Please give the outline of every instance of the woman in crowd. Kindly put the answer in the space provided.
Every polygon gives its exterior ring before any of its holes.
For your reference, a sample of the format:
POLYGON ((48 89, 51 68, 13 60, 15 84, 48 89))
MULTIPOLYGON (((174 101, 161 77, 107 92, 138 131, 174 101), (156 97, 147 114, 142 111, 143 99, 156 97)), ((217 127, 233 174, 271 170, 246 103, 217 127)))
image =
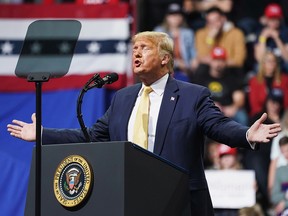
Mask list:
POLYGON ((257 74, 249 80, 249 92, 248 96, 250 108, 250 118, 261 111, 265 103, 267 96, 272 89, 280 89, 283 93, 283 102, 284 108, 288 108, 288 75, 281 73, 277 57, 271 51, 267 51, 264 55, 260 62, 259 66, 259 70, 257 74))

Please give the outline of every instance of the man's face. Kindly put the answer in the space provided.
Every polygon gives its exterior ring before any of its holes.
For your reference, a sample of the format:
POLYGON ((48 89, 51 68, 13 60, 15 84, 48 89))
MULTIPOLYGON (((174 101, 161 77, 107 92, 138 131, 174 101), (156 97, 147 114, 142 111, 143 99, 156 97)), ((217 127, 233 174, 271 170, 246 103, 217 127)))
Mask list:
POLYGON ((210 12, 212 13, 207 14, 206 21, 209 28, 214 28, 221 29, 223 27, 225 20, 225 18, 220 15, 221 14, 214 12, 210 12))
POLYGON ((149 79, 148 80, 153 82, 157 80, 155 77, 160 78, 163 74, 160 56, 159 57, 158 47, 149 40, 144 38, 140 38, 134 43, 133 48, 133 57, 132 61, 133 67, 133 72, 137 75, 138 75, 141 81, 145 80, 149 79))
POLYGON ((267 112, 276 115, 274 114, 280 115, 281 107, 281 103, 278 101, 273 100, 275 99, 268 98, 266 104, 266 108, 267 112))
POLYGON ((268 28, 275 29, 275 30, 279 29, 280 25, 280 19, 276 18, 267 18, 267 24, 268 28))
POLYGON ((233 169, 233 168, 236 164, 237 163, 237 159, 235 155, 234 155, 226 154, 228 155, 224 155, 220 157, 220 163, 221 169, 233 169))
POLYGON ((212 70, 219 72, 223 72, 226 67, 226 61, 222 59, 212 59, 210 63, 210 66, 212 70))

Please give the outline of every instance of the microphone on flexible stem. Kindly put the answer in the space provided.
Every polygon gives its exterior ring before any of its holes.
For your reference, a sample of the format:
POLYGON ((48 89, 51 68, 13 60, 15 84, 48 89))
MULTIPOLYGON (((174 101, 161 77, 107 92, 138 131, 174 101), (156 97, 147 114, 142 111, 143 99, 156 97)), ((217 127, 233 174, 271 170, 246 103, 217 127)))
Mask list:
POLYGON ((96 86, 94 87, 101 88, 103 85, 107 84, 111 84, 118 80, 118 74, 116 73, 111 73, 109 74, 108 74, 102 78, 101 77, 97 77, 94 84, 96 86))
POLYGON ((85 85, 82 89, 78 97, 77 104, 77 115, 78 121, 81 127, 81 129, 84 135, 87 142, 90 142, 90 137, 88 133, 82 117, 83 116, 82 113, 81 107, 84 94, 85 93, 89 90, 95 87, 99 88, 103 88, 101 87, 106 84, 111 84, 116 81, 118 80, 118 74, 116 73, 112 73, 108 74, 102 78, 98 75, 100 74, 95 74, 85 85))

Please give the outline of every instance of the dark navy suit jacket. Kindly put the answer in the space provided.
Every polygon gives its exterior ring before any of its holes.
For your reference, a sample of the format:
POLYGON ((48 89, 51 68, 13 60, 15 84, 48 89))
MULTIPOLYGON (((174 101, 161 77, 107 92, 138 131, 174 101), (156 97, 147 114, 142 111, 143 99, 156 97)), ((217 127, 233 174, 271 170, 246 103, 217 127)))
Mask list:
MULTIPOLYGON (((207 185, 204 173, 203 159, 204 135, 233 147, 238 147, 251 148, 246 139, 246 132, 248 128, 237 123, 223 116, 223 115, 210 98, 210 93, 207 88, 193 84, 176 80, 170 76, 165 88, 157 124, 154 151, 154 153, 187 170, 190 174, 190 190, 196 190, 207 189, 207 185)), ((107 112, 88 130, 92 141, 127 141, 127 134, 128 122, 139 91, 141 87, 141 83, 119 90, 115 95, 107 112)), ((80 129, 44 129, 42 138, 43 144, 54 143, 58 143, 85 142, 85 138, 80 129)))

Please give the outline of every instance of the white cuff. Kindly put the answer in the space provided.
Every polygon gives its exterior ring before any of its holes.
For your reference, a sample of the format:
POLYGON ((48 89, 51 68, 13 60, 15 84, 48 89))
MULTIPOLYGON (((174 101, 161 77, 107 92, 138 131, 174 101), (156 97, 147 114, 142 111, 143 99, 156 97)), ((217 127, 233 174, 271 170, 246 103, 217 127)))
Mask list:
POLYGON ((248 139, 249 128, 246 133, 246 139, 252 149, 255 150, 255 147, 257 143, 255 142, 251 143, 248 139))

